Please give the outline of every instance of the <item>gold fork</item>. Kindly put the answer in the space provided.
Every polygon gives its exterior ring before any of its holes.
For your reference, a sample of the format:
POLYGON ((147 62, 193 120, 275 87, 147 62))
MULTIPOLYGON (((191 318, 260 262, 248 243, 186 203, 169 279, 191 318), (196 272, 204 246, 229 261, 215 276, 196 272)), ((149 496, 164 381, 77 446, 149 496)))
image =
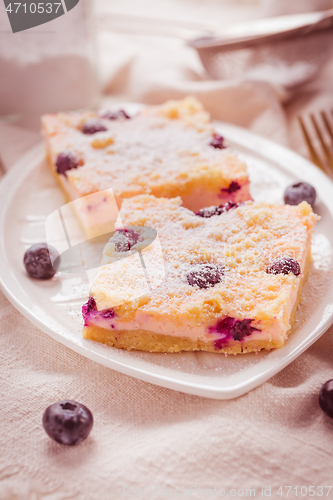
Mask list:
POLYGON ((321 111, 317 114, 309 114, 309 121, 299 115, 298 117, 299 123, 312 160, 319 168, 332 177, 333 175, 333 111, 329 112, 321 111), (306 121, 311 122, 307 126, 306 121))

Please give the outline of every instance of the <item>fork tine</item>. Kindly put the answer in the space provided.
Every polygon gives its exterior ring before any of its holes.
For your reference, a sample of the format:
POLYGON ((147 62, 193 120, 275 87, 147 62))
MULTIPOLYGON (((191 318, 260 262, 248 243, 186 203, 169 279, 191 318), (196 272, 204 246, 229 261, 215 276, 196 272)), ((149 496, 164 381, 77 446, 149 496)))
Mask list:
POLYGON ((326 173, 326 170, 324 165, 320 158, 318 156, 313 146, 309 135, 304 122, 301 116, 299 114, 298 119, 299 123, 306 143, 312 160, 318 167, 326 173))
POLYGON ((326 144, 321 131, 319 127, 316 119, 314 115, 310 113, 310 117, 318 138, 320 142, 325 155, 326 159, 330 166, 331 172, 332 174, 333 170, 333 157, 332 157, 326 144))
POLYGON ((331 125, 330 124, 327 114, 326 115, 325 111, 321 111, 321 115, 326 129, 332 140, 333 142, 333 130, 331 125))

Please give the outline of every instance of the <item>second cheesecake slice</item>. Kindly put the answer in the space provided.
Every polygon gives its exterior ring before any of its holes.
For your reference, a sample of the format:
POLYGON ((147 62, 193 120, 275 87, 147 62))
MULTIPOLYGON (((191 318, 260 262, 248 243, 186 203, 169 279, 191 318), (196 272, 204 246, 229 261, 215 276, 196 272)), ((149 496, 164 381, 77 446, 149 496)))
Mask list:
POLYGON ((141 194, 151 194, 157 197, 182 197, 184 207, 196 211, 205 206, 222 204, 227 201, 238 202, 250 199, 249 182, 246 166, 224 143, 222 137, 216 133, 209 115, 195 98, 189 97, 179 101, 171 101, 159 106, 145 106, 136 114, 130 117, 125 110, 111 111, 98 114, 89 112, 46 115, 41 119, 49 158, 54 172, 69 201, 80 199, 73 206, 80 223, 88 238, 109 231, 108 227, 101 226, 99 213, 114 212, 114 204, 119 209, 124 199, 141 194), (111 187, 114 197, 107 192, 111 187))

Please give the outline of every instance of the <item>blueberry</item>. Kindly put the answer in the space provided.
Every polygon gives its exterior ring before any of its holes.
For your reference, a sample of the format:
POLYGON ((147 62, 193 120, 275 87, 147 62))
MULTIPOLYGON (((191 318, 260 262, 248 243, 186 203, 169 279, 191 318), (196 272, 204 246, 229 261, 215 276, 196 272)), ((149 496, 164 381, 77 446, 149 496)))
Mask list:
POLYGON ((139 235, 134 231, 130 229, 117 229, 114 234, 112 238, 115 244, 115 250, 118 252, 126 252, 130 250, 137 242, 139 238, 139 235))
POLYGON ((100 121, 96 119, 92 118, 87 120, 86 121, 82 126, 81 131, 85 134, 94 134, 98 132, 105 131, 107 130, 107 127, 100 121))
POLYGON ((88 302, 82 306, 82 313, 84 320, 84 326, 89 326, 89 324, 90 318, 94 318, 97 314, 97 309, 95 300, 93 297, 89 297, 88 302))
POLYGON ((104 118, 111 120, 126 119, 130 119, 131 117, 127 114, 125 110, 121 109, 120 109, 116 111, 108 111, 104 112, 101 116, 104 118))
POLYGON ((201 209, 197 212, 194 214, 197 216, 199 216, 203 218, 209 218, 215 215, 219 215, 223 212, 220 212, 219 208, 221 208, 218 206, 213 206, 209 207, 206 207, 201 209))
POLYGON ((75 401, 69 400, 64 400, 53 404, 46 409, 43 416, 43 425, 46 432, 50 437, 59 443, 69 445, 75 445, 87 438, 93 426, 93 417, 91 411, 84 405, 75 401))
POLYGON ((329 417, 333 418, 333 380, 329 380, 322 386, 319 395, 319 404, 321 408, 329 417))
POLYGON ((101 311, 101 315, 102 317, 107 319, 108 318, 112 318, 116 315, 115 314, 113 307, 112 309, 108 309, 102 312, 101 311))
POLYGON ((95 299, 93 297, 89 297, 88 301, 82 308, 82 310, 84 314, 88 314, 93 310, 97 310, 96 305, 95 299))
POLYGON ((287 257, 283 257, 279 259, 270 264, 267 269, 267 273, 272 274, 282 274, 286 275, 290 273, 292 273, 296 276, 300 275, 301 274, 301 270, 300 265, 295 259, 287 257))
POLYGON ((210 143, 211 146, 218 149, 223 149, 227 147, 224 144, 224 140, 223 136, 219 135, 220 134, 215 133, 211 142, 210 143))
POLYGON ((115 318, 116 314, 113 308, 99 311, 97 309, 96 303, 94 297, 89 297, 88 302, 82 306, 82 313, 84 320, 84 326, 89 326, 92 319, 93 322, 97 317, 97 319, 101 318, 108 319, 115 318))
POLYGON ((207 288, 212 287, 221 281, 224 275, 224 270, 223 266, 212 264, 203 263, 199 264, 196 264, 194 269, 187 274, 187 279, 188 283, 192 286, 197 286, 200 288, 207 288))
POLYGON ((241 320, 228 316, 223 319, 218 321, 218 323, 214 326, 209 328, 209 333, 218 333, 221 337, 215 340, 214 343, 216 349, 221 349, 228 344, 230 340, 242 341, 246 336, 250 336, 254 331, 259 331, 261 330, 251 325, 254 320, 252 319, 245 319, 241 320))
POLYGON ((235 192, 241 188, 240 184, 236 181, 232 181, 228 188, 222 188, 221 190, 222 192, 226 192, 230 194, 234 193, 235 192))
POLYGON ((55 274, 58 268, 60 262, 59 255, 56 249, 51 246, 44 243, 40 243, 32 246, 25 252, 23 261, 26 270, 29 276, 36 279, 48 279, 52 278, 55 274), (56 268, 53 267, 52 260, 54 263, 57 258, 57 263, 56 268))
POLYGON ((55 161, 57 172, 60 174, 66 175, 66 171, 69 170, 77 168, 79 165, 79 160, 76 154, 71 151, 67 150, 60 152, 57 157, 56 162, 55 161))
POLYGON ((314 188, 309 184, 305 182, 300 182, 291 185, 286 188, 284 195, 284 203, 290 205, 297 205, 303 201, 307 201, 312 207, 314 205, 316 197, 316 192, 314 188))
POLYGON ((220 215, 223 213, 228 211, 233 208, 236 208, 240 205, 232 202, 225 202, 227 203, 217 206, 215 206, 203 208, 194 214, 196 215, 205 218, 209 218, 215 215, 220 215))
POLYGON ((259 329, 252 326, 251 323, 255 320, 251 319, 245 319, 243 320, 236 320, 231 330, 231 334, 234 340, 239 340, 239 341, 250 335, 255 331, 260 331, 259 329))

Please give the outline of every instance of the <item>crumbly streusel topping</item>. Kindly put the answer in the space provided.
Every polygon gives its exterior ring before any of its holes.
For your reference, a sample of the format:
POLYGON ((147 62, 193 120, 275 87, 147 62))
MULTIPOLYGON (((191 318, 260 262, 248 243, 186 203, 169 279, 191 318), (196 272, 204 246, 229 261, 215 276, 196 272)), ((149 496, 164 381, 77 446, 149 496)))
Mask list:
POLYGON ((198 100, 192 97, 178 101, 169 101, 161 106, 146 106, 137 115, 130 119, 110 120, 89 112, 83 113, 46 115, 42 118, 44 133, 48 139, 53 163, 62 150, 71 150, 80 158, 80 167, 67 172, 67 178, 81 196, 112 187, 116 197, 129 197, 137 194, 158 192, 158 196, 174 196, 175 186, 180 197, 198 185, 216 192, 227 187, 235 180, 242 184, 248 182, 246 166, 235 154, 228 149, 216 149, 210 145, 214 131, 209 115, 198 100), (81 133, 81 126, 89 119, 97 119, 108 129, 91 135, 81 133))
MULTIPOLYGON (((192 325, 208 324, 225 314, 238 318, 255 318, 261 321, 269 321, 276 315, 286 322, 290 319, 284 317, 285 305, 290 299, 290 294, 298 288, 299 278, 291 274, 267 274, 266 269, 271 262, 283 256, 293 257, 301 264, 304 260, 310 241, 312 230, 318 218, 306 201, 297 206, 281 205, 250 201, 221 214, 206 218, 199 217, 189 210, 181 206, 181 198, 168 199, 142 195, 124 201, 120 213, 121 220, 124 227, 136 226, 135 230, 142 233, 138 245, 147 239, 147 226, 156 229, 163 251, 166 277, 158 287, 136 299, 115 307, 115 311, 124 321, 133 319, 138 312, 168 320, 174 323, 192 325), (210 288, 201 289, 188 283, 186 276, 190 269, 202 262, 224 266, 224 275, 221 282, 210 288)), ((123 258, 120 270, 115 273, 113 267, 105 265, 118 258, 111 240, 104 250, 103 266, 99 271, 91 291, 99 307, 100 292, 103 288, 103 309, 107 303, 108 289, 125 294, 129 285, 123 278, 127 263, 123 258)), ((142 289, 142 273, 139 278, 130 280, 132 289, 142 289)))

